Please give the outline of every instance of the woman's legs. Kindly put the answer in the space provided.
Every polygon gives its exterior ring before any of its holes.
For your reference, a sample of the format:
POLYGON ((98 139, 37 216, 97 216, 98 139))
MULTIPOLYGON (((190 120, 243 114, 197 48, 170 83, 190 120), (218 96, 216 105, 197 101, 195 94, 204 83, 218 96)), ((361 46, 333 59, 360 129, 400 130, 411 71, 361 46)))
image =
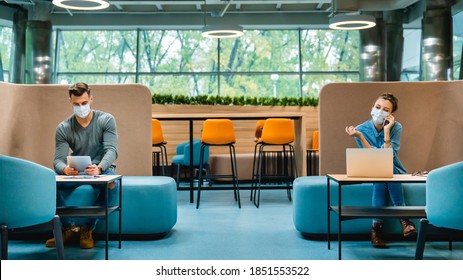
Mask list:
MULTIPOLYGON (((374 218, 372 222, 372 226, 370 231, 371 239, 372 246, 376 248, 386 248, 386 245, 383 239, 383 220, 376 218, 374 218)), ((372 203, 373 206, 378 207, 387 205, 388 199, 388 193, 386 185, 387 184, 377 183, 373 184, 373 188, 372 203)))
MULTIPOLYGON (((388 205, 388 194, 391 199, 393 206, 405 206, 405 204, 402 184, 398 183, 391 183, 387 184, 381 183, 377 183, 379 184, 374 184, 373 189, 372 205, 377 207, 384 206, 388 205)), ((384 242, 382 239, 382 226, 383 220, 375 218, 372 225, 371 234, 373 246, 383 248, 384 242)), ((413 223, 408 219, 401 219, 400 222, 402 227, 403 233, 405 237, 411 237, 416 235, 416 229, 413 223)))

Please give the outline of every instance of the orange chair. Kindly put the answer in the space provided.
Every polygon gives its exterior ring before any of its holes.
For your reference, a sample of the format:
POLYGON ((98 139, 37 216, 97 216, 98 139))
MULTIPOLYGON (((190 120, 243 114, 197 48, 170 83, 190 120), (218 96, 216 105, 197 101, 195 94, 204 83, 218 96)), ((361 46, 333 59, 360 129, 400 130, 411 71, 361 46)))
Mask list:
POLYGON ((312 136, 312 149, 315 150, 319 150, 319 132, 320 131, 317 130, 313 131, 312 136))
POLYGON ((199 170, 203 170, 204 158, 207 147, 216 146, 228 146, 231 160, 231 175, 209 175, 207 174, 203 176, 202 172, 199 172, 197 198, 197 203, 196 208, 198 208, 200 203, 200 197, 202 184, 204 179, 223 178, 231 178, 233 183, 234 197, 238 204, 239 208, 241 208, 241 204, 240 200, 238 178, 236 162, 236 154, 234 144, 236 141, 233 124, 231 120, 227 119, 206 119, 203 124, 200 142, 201 142, 200 161, 200 166, 199 170))
POLYGON ((292 183, 295 178, 298 177, 297 170, 294 148, 291 143, 295 140, 294 124, 291 119, 281 118, 269 118, 265 122, 260 140, 260 144, 256 169, 256 183, 252 187, 254 195, 251 194, 251 199, 253 199, 255 206, 259 208, 260 198, 260 191, 264 178, 267 183, 284 182, 288 198, 291 202, 291 195, 292 183), (265 148, 271 146, 281 146, 282 150, 283 164, 283 168, 280 174, 264 174, 263 164, 265 148))
MULTIPOLYGON (((157 147, 160 149, 160 153, 162 169, 162 175, 165 175, 165 166, 167 166, 168 165, 166 145, 167 143, 164 139, 163 133, 160 121, 156 119, 152 119, 152 147, 157 147)), ((155 169, 156 153, 154 150, 152 153, 152 157, 153 175, 155 174, 155 169)))
POLYGON ((255 142, 259 142, 260 139, 262 134, 263 127, 265 123, 266 120, 258 120, 256 124, 255 134, 255 138, 254 140, 255 142))
POLYGON ((256 142, 254 149, 253 163, 252 172, 252 179, 251 194, 250 198, 251 202, 253 200, 254 190, 253 186, 256 181, 257 172, 256 169, 256 159, 258 148, 259 147, 261 143, 260 139, 262 135, 263 126, 264 126, 266 120, 258 120, 256 124, 254 140, 254 142, 256 142))
POLYGON ((306 167, 307 175, 310 176, 314 175, 318 175, 318 167, 319 147, 319 132, 320 131, 316 130, 312 132, 312 142, 311 149, 307 149, 306 152, 306 167))

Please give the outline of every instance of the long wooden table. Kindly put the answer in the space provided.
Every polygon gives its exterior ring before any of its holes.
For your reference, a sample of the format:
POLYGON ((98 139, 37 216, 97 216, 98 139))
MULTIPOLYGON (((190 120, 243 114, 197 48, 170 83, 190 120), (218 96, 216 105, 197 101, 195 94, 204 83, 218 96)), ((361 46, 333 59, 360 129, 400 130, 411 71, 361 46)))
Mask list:
MULTIPOLYGON (((294 120, 295 134, 295 141, 294 145, 297 164, 298 174, 305 175, 305 162, 303 159, 305 154, 306 144, 306 138, 305 115, 304 113, 296 112, 260 112, 258 113, 242 113, 226 114, 222 113, 220 114, 216 113, 200 114, 161 114, 152 114, 152 117, 161 121, 177 121, 181 120, 189 122, 189 135, 190 147, 193 147, 193 141, 194 121, 203 121, 207 119, 220 119, 243 120, 257 120, 271 118, 288 118, 294 120)), ((190 202, 194 203, 193 192, 193 182, 194 170, 192 164, 194 160, 190 160, 189 172, 190 180, 190 202)), ((190 159, 193 159, 193 149, 190 149, 190 159)))
POLYGON ((360 206, 342 206, 342 186, 357 184, 368 183, 426 183, 426 177, 422 176, 416 176, 409 174, 395 174, 390 178, 377 178, 355 177, 349 177, 345 174, 327 174, 327 218, 328 234, 327 232, 328 249, 330 249, 330 212, 332 211, 338 214, 338 259, 341 260, 342 228, 342 221, 350 219, 365 218, 419 218, 426 217, 424 206, 400 206, 382 207, 360 206), (330 181, 338 182, 338 206, 331 206, 330 195, 330 181))

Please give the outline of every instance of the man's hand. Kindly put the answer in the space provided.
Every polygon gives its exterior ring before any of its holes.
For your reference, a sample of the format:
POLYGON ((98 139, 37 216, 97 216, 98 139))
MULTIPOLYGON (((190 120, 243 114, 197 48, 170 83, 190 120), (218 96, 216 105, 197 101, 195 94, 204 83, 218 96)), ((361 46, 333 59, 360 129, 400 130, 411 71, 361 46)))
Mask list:
POLYGON ((91 176, 100 175, 100 171, 97 165, 93 164, 91 165, 90 165, 83 171, 88 175, 93 175, 91 176))
POLYGON ((63 169, 63 173, 68 176, 72 176, 79 175, 79 171, 73 168, 68 165, 63 169))

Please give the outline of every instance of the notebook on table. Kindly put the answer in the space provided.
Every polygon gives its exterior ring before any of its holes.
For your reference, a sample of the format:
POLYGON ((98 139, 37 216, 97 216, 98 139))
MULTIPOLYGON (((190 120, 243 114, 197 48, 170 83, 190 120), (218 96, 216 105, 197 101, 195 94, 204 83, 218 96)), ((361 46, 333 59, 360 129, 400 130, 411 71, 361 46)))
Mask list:
POLYGON ((348 177, 387 178, 393 177, 393 149, 360 148, 346 148, 346 169, 348 177))

